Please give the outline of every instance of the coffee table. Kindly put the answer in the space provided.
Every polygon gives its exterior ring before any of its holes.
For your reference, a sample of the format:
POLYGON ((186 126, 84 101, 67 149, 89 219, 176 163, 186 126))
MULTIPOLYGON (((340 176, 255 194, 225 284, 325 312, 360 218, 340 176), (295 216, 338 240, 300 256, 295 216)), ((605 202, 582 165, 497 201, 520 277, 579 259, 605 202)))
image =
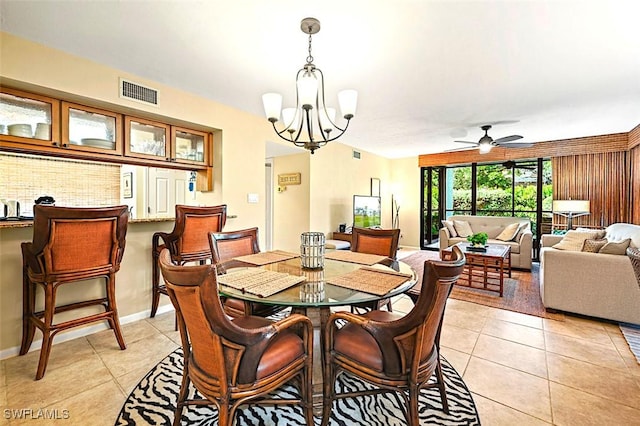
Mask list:
MULTIPOLYGON (((459 278, 456 285, 485 290, 499 293, 500 298, 503 296, 504 283, 504 277, 511 277, 511 250, 509 245, 491 244, 486 247, 486 251, 476 251, 469 249, 471 243, 461 242, 456 244, 465 254, 467 260, 464 269, 463 273, 459 278)), ((442 250, 443 260, 451 260, 453 256, 452 246, 442 250)))

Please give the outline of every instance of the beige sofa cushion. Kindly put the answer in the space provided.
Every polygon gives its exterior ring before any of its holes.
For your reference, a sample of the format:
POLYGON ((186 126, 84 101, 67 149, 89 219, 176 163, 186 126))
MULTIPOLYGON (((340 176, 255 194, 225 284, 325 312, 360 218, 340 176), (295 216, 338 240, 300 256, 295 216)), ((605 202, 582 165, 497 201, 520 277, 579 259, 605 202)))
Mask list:
POLYGON ((521 224, 517 223, 513 223, 505 227, 505 228, 496 238, 497 240, 506 241, 512 241, 518 233, 518 232, 520 228, 521 224))
POLYGON ((441 220, 442 224, 446 227, 449 233, 450 237, 457 237, 458 235, 455 228, 453 221, 447 220, 441 220))
POLYGON ((622 241, 616 242, 607 242, 599 251, 599 253, 607 254, 622 255, 626 255, 626 250, 629 246, 631 239, 629 238, 622 241))
POLYGON ((571 230, 566 233, 561 241, 552 247, 560 250, 577 251, 582 251, 585 240, 597 238, 598 231, 577 231, 571 230))
POLYGON ((467 221, 461 221, 455 220, 453 221, 455 228, 455 229, 459 237, 466 237, 474 234, 472 230, 471 227, 467 221))

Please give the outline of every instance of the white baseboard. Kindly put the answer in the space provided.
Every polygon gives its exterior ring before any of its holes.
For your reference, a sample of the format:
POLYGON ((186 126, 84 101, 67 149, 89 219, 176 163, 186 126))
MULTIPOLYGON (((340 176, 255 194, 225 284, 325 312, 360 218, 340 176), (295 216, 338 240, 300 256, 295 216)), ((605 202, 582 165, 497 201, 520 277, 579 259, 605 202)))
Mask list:
MULTIPOLYGON (((106 321, 89 326, 70 330, 59 334, 55 336, 53 344, 55 345, 67 341, 86 336, 109 329, 106 321)), ((149 317, 151 309, 125 316, 120 318, 120 325, 131 323, 149 317)), ((17 346, 0 351, 0 360, 13 357, 19 355, 20 346, 17 346)), ((166 304, 158 307, 157 315, 175 310, 172 304, 166 304)), ((32 342, 29 352, 41 349, 42 339, 32 342)), ((36 329, 36 334, 39 332, 36 329)))

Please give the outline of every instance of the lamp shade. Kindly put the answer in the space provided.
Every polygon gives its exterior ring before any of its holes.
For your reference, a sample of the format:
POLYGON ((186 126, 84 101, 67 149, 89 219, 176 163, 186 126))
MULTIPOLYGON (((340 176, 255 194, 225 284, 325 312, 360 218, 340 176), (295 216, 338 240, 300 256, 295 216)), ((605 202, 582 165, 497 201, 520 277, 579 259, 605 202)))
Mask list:
POLYGON ((561 213, 588 213, 590 210, 590 202, 587 200, 553 200, 553 211, 561 213))
POLYGON ((342 91, 338 93, 339 104, 342 115, 346 118, 351 118, 355 115, 357 104, 357 91, 352 89, 348 89, 342 91))
POLYGON ((263 105, 265 112, 266 117, 271 121, 275 121, 279 120, 282 103, 282 96, 277 93, 267 93, 262 96, 263 101, 263 105))

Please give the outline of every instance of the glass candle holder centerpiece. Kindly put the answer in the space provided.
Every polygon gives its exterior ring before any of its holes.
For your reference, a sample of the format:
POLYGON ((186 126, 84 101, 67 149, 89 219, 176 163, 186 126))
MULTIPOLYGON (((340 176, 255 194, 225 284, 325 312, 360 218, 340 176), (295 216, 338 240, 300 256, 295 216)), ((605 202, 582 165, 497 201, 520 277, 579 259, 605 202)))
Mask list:
POLYGON ((317 269, 315 270, 304 270, 303 274, 306 278, 304 283, 300 287, 300 301, 308 303, 317 303, 325 299, 324 280, 324 269, 317 269))
POLYGON ((301 262, 303 268, 314 269, 320 269, 324 267, 325 234, 319 232, 306 232, 301 234, 301 244, 300 246, 301 262))

